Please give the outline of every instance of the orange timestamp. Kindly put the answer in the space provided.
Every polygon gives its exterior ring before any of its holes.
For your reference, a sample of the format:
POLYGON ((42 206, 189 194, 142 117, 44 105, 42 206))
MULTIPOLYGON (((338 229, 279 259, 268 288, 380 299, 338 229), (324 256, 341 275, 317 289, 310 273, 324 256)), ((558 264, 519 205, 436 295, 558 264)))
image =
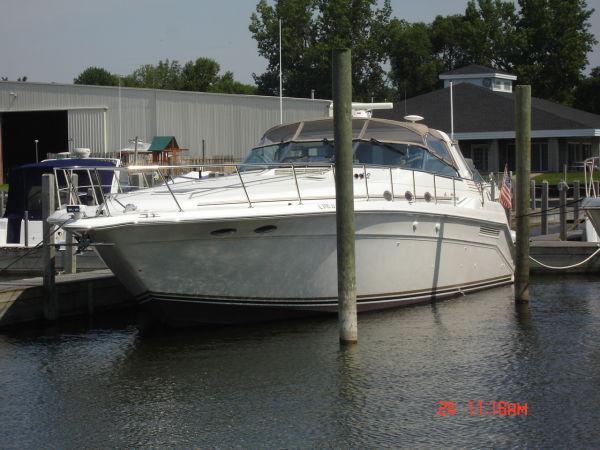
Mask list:
MULTIPOLYGON (((495 401, 469 400, 467 403, 467 411, 469 416, 529 416, 529 411, 528 403, 524 403, 504 401, 495 401)), ((453 401, 438 401, 436 404, 438 408, 435 415, 443 417, 457 415, 458 411, 458 403, 453 401)))

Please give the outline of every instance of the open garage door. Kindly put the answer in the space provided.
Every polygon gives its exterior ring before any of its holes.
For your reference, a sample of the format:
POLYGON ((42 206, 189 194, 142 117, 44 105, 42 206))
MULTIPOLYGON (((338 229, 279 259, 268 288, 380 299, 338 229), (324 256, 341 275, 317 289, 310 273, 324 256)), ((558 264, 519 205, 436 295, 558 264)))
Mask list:
POLYGON ((40 161, 46 158, 46 154, 68 151, 68 116, 67 111, 37 111, 35 112, 13 112, 0 114, 1 142, 2 158, 4 179, 11 168, 18 165, 36 162, 36 149, 35 140, 38 140, 38 157, 40 161))

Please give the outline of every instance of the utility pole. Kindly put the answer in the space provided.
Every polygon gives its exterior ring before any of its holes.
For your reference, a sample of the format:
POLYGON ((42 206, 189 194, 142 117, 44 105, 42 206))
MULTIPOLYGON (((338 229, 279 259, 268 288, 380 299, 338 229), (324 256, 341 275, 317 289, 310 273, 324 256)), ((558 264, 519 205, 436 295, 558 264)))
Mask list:
POLYGON ((352 132, 352 91, 351 68, 351 53, 349 49, 333 50, 333 91, 335 160, 336 210, 337 245, 338 303, 338 310, 340 342, 344 344, 356 343, 358 339, 357 330, 356 282, 355 265, 355 238, 353 176, 352 132))

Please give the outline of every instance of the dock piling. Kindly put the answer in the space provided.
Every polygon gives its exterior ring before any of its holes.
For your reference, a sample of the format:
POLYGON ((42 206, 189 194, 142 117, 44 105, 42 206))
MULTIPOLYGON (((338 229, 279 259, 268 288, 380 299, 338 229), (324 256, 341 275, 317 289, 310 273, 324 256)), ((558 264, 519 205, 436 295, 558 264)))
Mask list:
POLYGON ((29 248, 29 211, 25 210, 24 212, 24 216, 23 220, 24 224, 24 244, 25 248, 29 248))
POLYGON ((515 95, 516 151, 516 166, 517 171, 515 187, 516 193, 516 237, 515 286, 514 290, 516 303, 529 302, 529 239, 530 233, 528 192, 530 187, 531 147, 531 85, 517 85, 515 95))
POLYGON ((354 210, 352 137, 352 113, 351 109, 352 95, 351 64, 351 53, 349 49, 333 50, 332 79, 334 116, 335 168, 336 204, 337 250, 338 300, 339 335, 341 343, 346 344, 356 343, 358 339, 357 330, 356 284, 355 265, 355 233, 354 210))
POLYGON ((574 226, 577 226, 579 218, 579 212, 580 204, 579 206, 580 198, 580 181, 576 180, 573 184, 573 220, 574 226))
POLYGON ((6 193, 5 191, 0 191, 0 215, 3 216, 4 216, 5 207, 6 193))
POLYGON ((43 278, 44 300, 44 318, 47 320, 56 320, 58 317, 58 304, 55 286, 55 259, 56 255, 54 231, 54 227, 47 222, 48 217, 55 211, 55 186, 53 174, 42 174, 42 209, 43 231, 43 253, 44 269, 43 278))
MULTIPOLYGON (((77 269, 76 264, 76 247, 74 246, 75 240, 72 232, 66 230, 65 235, 65 249, 63 255, 63 264, 64 272, 69 274, 76 273, 77 269)), ((78 174, 74 173, 71 176, 72 189, 75 195, 77 195, 78 189, 78 174)))
POLYGON ((568 186, 564 181, 559 184, 559 206, 560 228, 560 241, 566 241, 567 237, 567 196, 568 186))
POLYGON ((541 206, 541 235, 548 235, 548 218, 549 196, 549 184, 547 180, 542 181, 541 206))

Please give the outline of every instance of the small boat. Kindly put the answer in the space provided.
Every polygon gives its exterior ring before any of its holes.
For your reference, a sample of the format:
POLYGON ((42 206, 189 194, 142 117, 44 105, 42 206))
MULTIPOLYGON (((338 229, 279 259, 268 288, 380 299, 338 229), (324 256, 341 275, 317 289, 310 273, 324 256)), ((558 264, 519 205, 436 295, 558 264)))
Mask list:
MULTIPOLYGON (((165 182, 152 188, 109 195, 97 211, 87 209, 69 214, 64 207, 50 219, 55 223, 65 222, 63 227, 98 245, 97 252, 120 280, 158 318, 173 325, 251 322, 337 312, 336 219, 333 119, 327 118, 280 125, 268 130, 242 164, 218 167, 227 176, 179 178, 172 174, 190 172, 192 166, 134 167, 119 170, 159 171, 165 182)), ((513 282, 513 243, 503 207, 491 197, 489 188, 477 180, 454 142, 445 133, 418 123, 393 121, 366 117, 352 120, 353 137, 356 246, 357 304, 359 312, 430 301, 513 282)))

